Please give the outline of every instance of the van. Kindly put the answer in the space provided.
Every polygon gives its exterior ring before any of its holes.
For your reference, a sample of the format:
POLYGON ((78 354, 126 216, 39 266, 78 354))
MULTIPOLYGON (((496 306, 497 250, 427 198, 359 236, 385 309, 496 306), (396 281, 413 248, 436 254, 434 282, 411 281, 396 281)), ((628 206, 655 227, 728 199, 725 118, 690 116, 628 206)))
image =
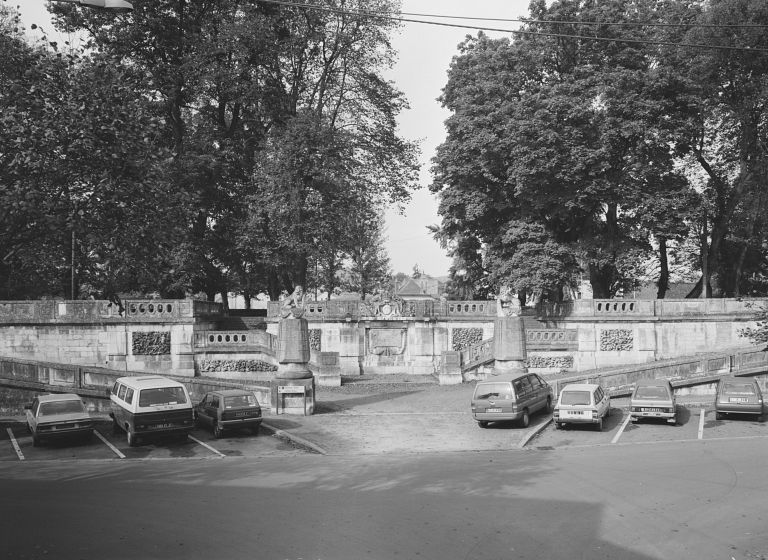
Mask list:
POLYGON ((175 434, 186 438, 194 426, 193 408, 190 397, 184 385, 170 379, 158 376, 119 377, 108 391, 111 408, 110 416, 113 421, 113 433, 126 432, 128 446, 136 446, 139 437, 161 434, 175 434))
POLYGON ((567 384, 561 391, 553 415, 553 420, 556 430, 568 424, 593 424, 602 432, 604 418, 610 414, 610 396, 597 384, 583 383, 585 384, 567 384))
POLYGON ((552 411, 553 391, 549 384, 536 374, 521 373, 517 374, 492 376, 486 380, 477 382, 472 398, 471 407, 473 417, 481 428, 486 428, 490 422, 501 421, 518 421, 522 427, 528 427, 530 420, 530 415, 537 411, 542 410, 548 413, 552 411))

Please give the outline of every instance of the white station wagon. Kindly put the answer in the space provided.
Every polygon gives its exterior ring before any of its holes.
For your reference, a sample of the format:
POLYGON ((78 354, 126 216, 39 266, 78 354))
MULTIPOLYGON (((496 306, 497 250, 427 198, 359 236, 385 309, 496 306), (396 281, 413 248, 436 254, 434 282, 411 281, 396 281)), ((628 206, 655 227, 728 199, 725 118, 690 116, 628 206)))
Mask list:
POLYGON ((557 430, 568 424, 592 424, 597 426, 598 430, 602 430, 604 418, 610 414, 610 397, 598 384, 571 384, 564 387, 560 393, 553 415, 553 420, 557 430))

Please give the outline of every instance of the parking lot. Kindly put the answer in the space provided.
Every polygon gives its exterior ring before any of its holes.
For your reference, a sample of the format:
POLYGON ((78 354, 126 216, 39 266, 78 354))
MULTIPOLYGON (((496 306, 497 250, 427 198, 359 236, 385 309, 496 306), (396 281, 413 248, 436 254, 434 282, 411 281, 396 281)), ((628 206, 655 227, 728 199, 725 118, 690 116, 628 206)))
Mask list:
POLYGON ((683 406, 678 404, 678 425, 672 425, 663 421, 645 420, 635 423, 630 422, 626 403, 615 403, 611 409, 611 414, 605 419, 603 431, 598 431, 593 425, 571 426, 558 430, 551 423, 528 443, 529 447, 557 448, 575 446, 611 444, 646 444, 731 438, 745 438, 768 437, 768 423, 758 421, 755 416, 733 417, 717 421, 713 406, 683 406))
POLYGON ((307 450, 272 435, 268 429, 262 428, 258 436, 247 431, 226 433, 222 439, 214 439, 210 431, 195 429, 185 441, 175 438, 163 438, 141 441, 136 447, 129 447, 123 431, 113 435, 111 419, 98 420, 93 437, 87 441, 70 440, 46 442, 35 448, 25 423, 21 421, 0 421, 0 461, 81 460, 116 460, 243 457, 306 454, 307 450))

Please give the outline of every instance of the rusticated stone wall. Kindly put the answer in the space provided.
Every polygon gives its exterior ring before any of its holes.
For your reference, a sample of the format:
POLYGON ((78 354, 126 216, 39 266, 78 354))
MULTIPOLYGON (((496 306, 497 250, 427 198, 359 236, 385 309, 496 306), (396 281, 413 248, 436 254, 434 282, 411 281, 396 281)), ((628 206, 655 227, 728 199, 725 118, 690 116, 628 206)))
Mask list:
POLYGON ((633 334, 632 330, 626 329, 603 329, 600 334, 600 351, 629 351, 633 350, 633 334))
POLYGON ((162 331, 154 331, 150 332, 132 332, 132 353, 135 355, 167 355, 171 353, 171 333, 162 331))
POLYGON ((479 328, 454 328, 452 331, 452 351, 460 351, 472 345, 482 341, 483 333, 483 329, 479 328))
POLYGON ((277 366, 261 360, 245 359, 231 359, 227 360, 221 359, 216 360, 203 360, 199 361, 198 366, 200 373, 204 375, 211 372, 269 372, 277 370, 277 366))

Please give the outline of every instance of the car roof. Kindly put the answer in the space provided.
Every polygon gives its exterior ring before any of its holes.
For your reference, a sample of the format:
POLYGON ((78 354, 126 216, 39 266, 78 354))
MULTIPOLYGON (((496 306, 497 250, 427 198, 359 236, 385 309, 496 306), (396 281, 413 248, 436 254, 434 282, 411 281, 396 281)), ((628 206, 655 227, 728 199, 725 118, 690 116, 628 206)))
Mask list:
POLYGON ((489 375, 485 380, 481 380, 476 383, 478 384, 484 383, 501 382, 512 382, 530 375, 529 373, 504 373, 506 374, 489 375))
POLYGON ((671 384, 670 380, 662 378, 657 378, 653 379, 641 379, 636 382, 636 386, 665 386, 671 384))
POLYGON ((253 396, 253 392, 251 391, 240 389, 225 389, 221 390, 211 391, 208 393, 226 397, 227 396, 234 396, 249 395, 253 396))
POLYGON ((182 384, 171 379, 161 376, 129 376, 127 377, 122 377, 117 379, 118 382, 138 388, 149 387, 155 387, 161 384, 167 386, 182 386, 182 384))
POLYGON ((591 384, 578 383, 572 384, 567 385, 561 389, 561 393, 567 391, 593 391, 600 386, 597 384, 591 384))
POLYGON ((39 402, 63 401, 64 400, 81 400, 81 397, 79 395, 72 393, 66 393, 64 394, 50 394, 40 395, 37 397, 39 402))

